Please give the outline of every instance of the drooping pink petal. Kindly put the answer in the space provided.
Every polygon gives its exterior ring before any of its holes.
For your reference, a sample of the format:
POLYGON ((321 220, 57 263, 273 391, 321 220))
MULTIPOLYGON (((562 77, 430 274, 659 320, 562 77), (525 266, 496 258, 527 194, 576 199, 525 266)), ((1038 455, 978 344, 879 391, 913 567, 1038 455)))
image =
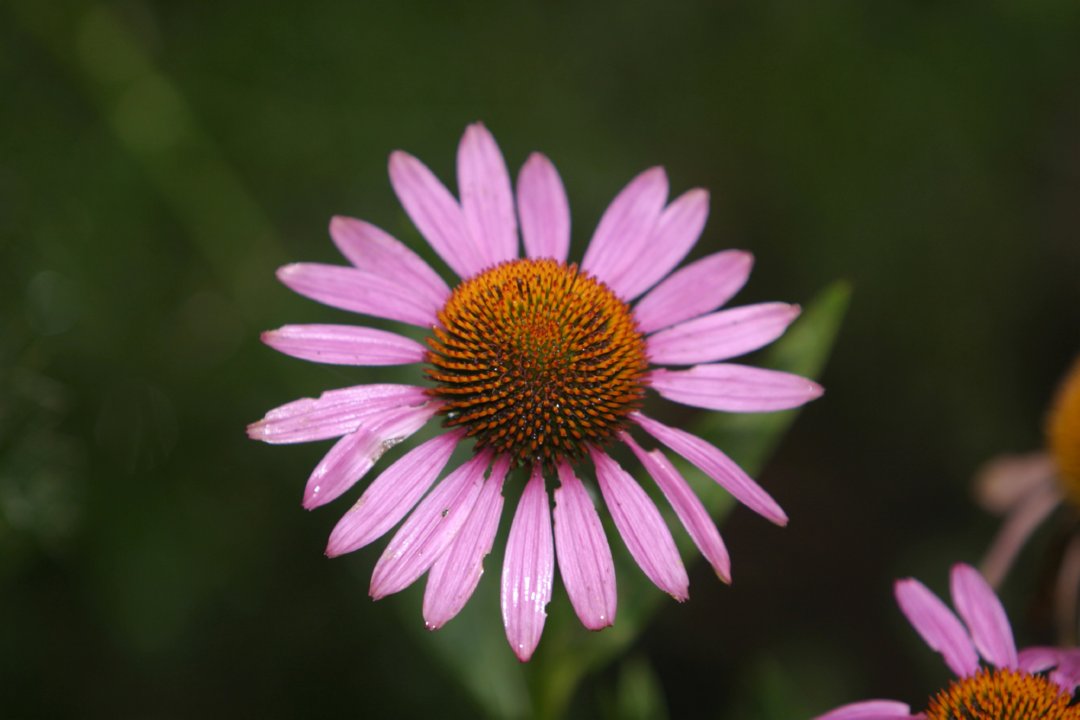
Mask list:
POLYGON ((663 492, 693 541, 713 568, 718 577, 725 583, 731 583, 730 557, 715 523, 700 500, 684 479, 661 451, 657 450, 646 452, 627 434, 623 433, 620 437, 631 449, 663 492))
POLYGON ((362 426, 352 433, 339 440, 314 469, 307 482, 302 502, 304 507, 309 510, 334 500, 351 487, 374 465, 386 450, 415 433, 431 418, 437 408, 431 406, 401 408, 376 423, 362 426))
POLYGON ((959 677, 967 677, 975 674, 979 666, 977 654, 970 637, 958 618, 944 603, 919 581, 911 578, 895 582, 894 591, 898 603, 903 613, 928 646, 942 655, 948 667, 959 677))
POLYGON ((781 336, 800 312, 799 305, 771 302, 728 309, 693 319, 658 332, 647 339, 648 354, 652 363, 662 365, 687 365, 719 361, 739 356, 768 345, 781 336))
POLYGON ((414 510, 384 550, 373 571, 369 591, 372 598, 377 600, 406 588, 427 571, 446 549, 468 517, 482 487, 484 473, 491 459, 490 453, 483 452, 470 459, 440 482, 414 510))
POLYGON ((279 280, 295 292, 324 304, 349 311, 406 323, 422 327, 429 327, 436 322, 437 313, 441 307, 422 295, 415 293, 411 287, 378 275, 361 271, 354 268, 316 263, 296 263, 281 267, 277 273, 279 280))
POLYGON ((416 227, 443 261, 462 279, 469 278, 483 269, 485 264, 470 235, 463 212, 457 202, 447 189, 420 160, 402 151, 396 151, 390 155, 389 172, 391 183, 399 200, 416 227))
POLYGON ((458 184, 464 218, 478 252, 487 267, 518 257, 517 228, 510 178, 503 156, 494 138, 482 123, 474 123, 467 128, 458 148, 457 163, 458 184))
POLYGON ((640 330, 645 333, 650 333, 711 312, 725 303, 742 288, 749 276, 753 262, 753 256, 745 251, 727 250, 699 259, 674 272, 642 298, 634 307, 633 313, 640 330))
POLYGON ((976 648, 985 660, 996 667, 1013 669, 1017 668, 1017 650, 1010 623, 1001 602, 986 581, 975 568, 965 564, 957 564, 951 570, 951 592, 954 606, 967 627, 976 648))
POLYGON ((566 462, 559 462, 558 469, 560 487, 555 490, 554 531, 556 549, 561 577, 574 610, 584 626, 591 630, 600 630, 614 623, 617 605, 616 581, 612 555, 599 517, 587 491, 566 462))
POLYGON ((343 436, 356 430, 361 424, 379 421, 397 409, 406 406, 439 405, 430 399, 423 388, 398 384, 371 384, 326 391, 318 399, 306 398, 296 400, 271 410, 260 420, 248 426, 247 431, 250 438, 273 444, 307 442, 343 436))
POLYGON ((585 253, 581 266, 582 270, 594 276, 606 284, 620 297, 627 299, 620 279, 628 266, 634 262, 651 238, 667 198, 668 180, 662 167, 654 167, 639 174, 616 196, 603 215, 585 253))
POLYGON ((423 362, 426 351, 424 347, 415 341, 395 333, 373 328, 345 325, 312 324, 308 325, 286 325, 276 330, 264 332, 261 337, 263 342, 278 351, 291 356, 311 361, 329 364, 371 366, 393 365, 423 362))
POLYGON ((812 720, 896 720, 925 717, 921 715, 912 715, 909 706, 898 701, 888 700, 871 700, 848 704, 816 717, 812 720))
POLYGON ((694 465, 724 488, 737 500, 750 509, 774 523, 782 526, 787 524, 788 518, 773 498, 721 451, 704 440, 682 430, 670 427, 636 412, 630 417, 652 436, 694 465))
POLYGON ((503 506, 502 486, 509 467, 509 461, 500 456, 495 462, 475 504, 466 521, 448 548, 433 565, 429 573, 423 601, 423 614, 427 628, 436 630, 457 615, 472 595, 483 574, 483 560, 490 553, 497 530, 503 506))
POLYGON ((999 586, 1024 545, 1034 532, 1042 523, 1062 502, 1063 494, 1056 482, 1047 482, 1023 497, 1015 508, 1008 514, 980 564, 980 569, 992 586, 999 586))
POLYGON ((635 561, 650 580, 662 590, 681 602, 687 599, 689 580, 673 539, 656 506, 637 482, 603 451, 594 448, 590 451, 603 497, 615 524, 635 561))
POLYGON ((325 552, 327 556, 334 557, 360 549, 381 536, 400 521, 421 498, 441 472, 464 434, 462 431, 452 431, 431 439, 411 450, 379 475, 371 484, 352 508, 348 510, 333 529, 325 552))
POLYGON ((700 237, 708 215, 709 194, 705 190, 698 188, 686 192, 666 207, 660 216, 652 237, 641 249, 641 253, 634 262, 626 266, 619 283, 623 290, 623 297, 628 300, 635 298, 665 277, 683 259, 700 237))
POLYGON ((551 522, 547 493, 539 466, 535 466, 517 507, 507 542, 502 574, 501 591, 502 616, 509 644, 520 661, 525 662, 531 657, 540 639, 546 618, 546 607, 551 598, 554 566, 551 522))
POLYGON ((334 216, 331 221, 329 231, 332 239, 339 250, 354 266, 363 271, 382 276, 411 288, 437 306, 442 306, 450 295, 450 290, 440 276, 418 255, 402 243, 381 229, 365 221, 342 216, 334 216))
POLYGON ((518 210, 526 256, 533 259, 548 258, 565 263, 568 256, 570 240, 570 214, 568 201, 562 181, 553 163, 545 156, 539 153, 532 153, 519 173, 517 188, 518 210))
POLYGON ((798 407, 822 395, 823 389, 817 383, 799 376, 783 372, 735 364, 719 363, 695 366, 689 369, 676 371, 657 369, 650 372, 648 381, 650 387, 667 399, 686 405, 729 412, 768 412, 798 407))

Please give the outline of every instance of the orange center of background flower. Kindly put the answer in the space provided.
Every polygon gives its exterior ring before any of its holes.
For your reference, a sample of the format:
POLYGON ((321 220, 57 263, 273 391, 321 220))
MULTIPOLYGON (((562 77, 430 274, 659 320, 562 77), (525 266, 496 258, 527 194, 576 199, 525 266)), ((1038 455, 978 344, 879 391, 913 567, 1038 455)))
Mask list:
POLYGON ((1062 486, 1076 504, 1080 504, 1080 360, 1073 365, 1060 388, 1050 411, 1047 430, 1049 447, 1057 467, 1062 486))
POLYGON ((443 401, 447 426, 462 426, 477 442, 477 449, 489 448, 523 462, 581 456, 589 444, 603 444, 627 425, 626 415, 641 404, 647 363, 644 340, 628 308, 607 286, 572 266, 549 260, 517 260, 505 262, 459 285, 439 315, 440 326, 428 340, 428 375, 438 384, 429 392, 443 401))
POLYGON ((982 670, 972 677, 958 679, 936 695, 930 702, 926 715, 928 720, 1080 720, 1080 706, 1070 706, 1071 695, 1043 676, 1005 669, 982 670))

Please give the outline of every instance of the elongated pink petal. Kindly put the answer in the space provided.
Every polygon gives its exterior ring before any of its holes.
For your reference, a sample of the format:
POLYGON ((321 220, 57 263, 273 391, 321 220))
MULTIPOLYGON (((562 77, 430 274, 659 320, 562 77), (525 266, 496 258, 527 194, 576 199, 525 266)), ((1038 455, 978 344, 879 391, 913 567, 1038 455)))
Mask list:
POLYGON ((384 550, 373 571, 369 592, 373 599, 377 600, 406 588, 427 571, 446 549, 468 517, 482 487, 484 471, 490 462, 490 453, 485 452, 473 457, 445 478, 415 509, 384 550))
POLYGON ((389 172, 391 183, 399 200, 416 227, 443 261, 461 278, 469 278, 483 269, 485 264, 470 235, 464 215, 458 203, 446 188, 420 160, 402 151, 396 151, 390 155, 389 172))
POLYGON ((502 486, 509 467, 509 461, 500 457, 495 463, 468 518, 449 547, 431 567, 423 599, 423 615, 428 629, 436 630, 457 615, 472 595, 482 576, 484 558, 490 553, 497 530, 503 506, 502 486))
POLYGON ((434 406, 401 408, 377 422, 362 426, 352 433, 340 439, 315 468, 306 485, 303 500, 303 507, 310 509, 323 505, 335 499, 355 484, 378 460, 386 450, 415 433, 430 419, 436 410, 434 406))
POLYGON ((594 449, 590 453, 596 469, 599 486, 612 518, 631 554, 641 569, 654 584, 680 602, 687 600, 689 580, 673 539, 656 506, 637 482, 603 451, 594 449))
POLYGON ((663 167, 654 167, 638 175, 616 196, 603 215, 584 255, 581 268, 605 283, 619 296, 627 300, 621 281, 621 277, 629 265, 636 261, 645 246, 651 238, 665 203, 668 191, 668 183, 663 167))
POLYGON ((729 412, 767 412, 798 407, 822 395, 823 389, 817 383, 789 373, 735 364, 708 364, 677 371, 662 369, 653 370, 649 375, 649 386, 665 398, 681 404, 729 412))
POLYGON ((262 341, 279 352, 306 360, 329 364, 371 366, 392 365, 422 362, 426 352, 424 347, 415 341, 391 332, 373 328, 345 325, 312 324, 308 325, 286 325, 276 330, 264 332, 261 337, 262 341))
POLYGON ((975 568, 965 564, 957 564, 951 570, 951 592, 954 606, 967 627, 976 648, 985 660, 996 667, 1013 669, 1017 667, 1017 650, 1010 624, 1004 609, 993 590, 975 568))
POLYGON ((509 534, 502 572, 501 595, 502 616, 509 644, 520 661, 525 662, 531 657, 540 639, 546 618, 546 607, 551 598, 554 567, 551 520, 547 493, 539 466, 535 466, 520 499, 509 534))
POLYGON ((637 297, 666 276, 683 259, 700 237, 708 214, 709 194, 704 190, 699 188, 688 191, 671 203, 661 214, 652 237, 641 249, 641 253, 635 261, 626 267, 619 283, 623 290, 623 297, 628 300, 637 297))
POLYGON ((530 258, 550 258, 565 263, 568 256, 570 240, 570 214, 568 201, 562 181, 553 163, 545 156, 539 153, 532 153, 519 173, 517 188, 517 199, 522 235, 526 256, 530 258))
POLYGON ((402 243, 378 227, 364 221, 342 216, 334 216, 331 221, 329 230, 332 240, 344 256, 357 268, 371 274, 376 274, 410 287, 435 305, 442 306, 450 295, 450 290, 438 274, 418 255, 402 243))
POLYGON ((566 462, 559 462, 558 469, 560 487, 555 490, 554 531, 556 549, 561 577, 575 612, 585 627, 591 630, 600 630, 614 623, 617 605, 616 581, 613 559, 600 519, 587 491, 566 462))
POLYGON ((919 581, 911 578, 895 582, 894 592, 900 608, 911 624, 931 649, 941 653, 948 667, 959 677, 967 677, 976 673, 979 667, 978 658, 970 637, 958 618, 945 604, 919 581))
POLYGON ((886 700, 871 700, 848 704, 816 717, 812 720, 898 720, 910 718, 924 717, 920 715, 912 715, 909 706, 898 701, 886 700))
POLYGON ((466 223, 480 256, 487 267, 518 257, 517 228, 510 178, 503 156, 493 136, 481 123, 474 123, 467 128, 459 146, 457 158, 458 183, 462 209, 466 223))
POLYGON ((453 431, 431 439, 411 450, 378 476, 365 491, 353 507, 348 510, 333 529, 325 552, 327 556, 333 557, 357 550, 380 537, 401 520, 416 504, 442 471, 463 435, 462 431, 453 431))
POLYGON ((782 526, 787 524, 788 518, 777 502, 721 451, 704 440, 682 430, 670 427, 636 412, 630 417, 652 436, 694 465, 728 491, 735 499, 772 522, 782 526))
POLYGON ((1043 522, 1063 501, 1063 493, 1057 482, 1044 482, 1019 499, 1018 504, 1006 517, 980 564, 980 570, 993 587, 999 587, 1022 548, 1034 532, 1043 522))
POLYGON ((1049 671, 1049 679, 1058 685, 1066 692, 1073 693, 1080 683, 1080 650, 1073 648, 1066 649, 1053 647, 1028 647, 1018 653, 1018 665, 1020 670, 1030 673, 1037 673, 1049 671))
POLYGON ((309 263, 297 263, 281 267, 277 273, 279 280, 288 287, 299 294, 327 305, 349 311, 402 322, 422 327, 432 326, 441 307, 423 296, 414 292, 412 288, 384 277, 348 267, 309 263))
POLYGON ((730 557, 713 520, 693 490, 661 451, 657 450, 646 452, 627 434, 623 433, 620 437, 630 448, 660 488, 695 544, 713 568, 718 577, 725 583, 731 583, 730 557))
POLYGON ((250 438, 273 444, 306 442, 343 436, 354 431, 364 423, 377 422, 400 407, 438 404, 430 399, 423 388, 397 384, 370 384, 328 391, 316 399, 306 398, 296 400, 269 411, 262 419, 248 426, 247 431, 250 438))
POLYGON ((800 306, 777 302, 759 304, 729 309, 696 318, 658 332, 647 339, 648 351, 651 362, 662 365, 684 365, 713 362, 739 356, 768 345, 781 336, 790 324, 800 313, 800 306))
POLYGON ((745 251, 727 250, 700 259, 674 272, 642 298, 634 307, 634 316, 642 333, 651 333, 712 311, 724 304, 740 290, 748 279, 753 263, 753 256, 745 251))

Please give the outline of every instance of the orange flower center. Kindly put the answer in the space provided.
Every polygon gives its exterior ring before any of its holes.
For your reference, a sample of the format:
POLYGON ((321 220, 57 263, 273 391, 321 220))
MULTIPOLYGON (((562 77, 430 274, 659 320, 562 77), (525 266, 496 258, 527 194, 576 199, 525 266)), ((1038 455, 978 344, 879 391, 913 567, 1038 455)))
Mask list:
POLYGON ((626 415, 641 404, 647 365, 644 339, 627 307, 607 286, 575 267, 550 260, 523 259, 505 262, 459 285, 439 314, 440 325, 428 341, 428 374, 437 384, 429 392, 443 401, 446 425, 463 427, 477 442, 477 449, 487 448, 521 462, 581 456, 588 444, 603 444, 627 425, 626 415))
POLYGON ((1080 706, 1071 705, 1072 695, 1043 676, 1005 669, 981 670, 974 676, 956 680, 932 698, 926 713, 927 720, 1080 720, 1080 706))
POLYGON ((1057 466, 1059 478, 1063 488, 1076 503, 1080 505, 1080 360, 1073 367, 1062 383, 1051 408, 1048 419, 1047 432, 1050 452, 1057 466))

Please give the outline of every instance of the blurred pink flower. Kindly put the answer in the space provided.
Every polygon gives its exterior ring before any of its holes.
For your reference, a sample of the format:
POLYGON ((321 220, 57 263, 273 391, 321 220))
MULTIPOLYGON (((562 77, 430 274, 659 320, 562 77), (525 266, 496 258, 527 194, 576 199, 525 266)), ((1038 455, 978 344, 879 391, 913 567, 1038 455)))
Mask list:
POLYGON ((798 306, 771 302, 718 311, 747 281, 753 259, 745 251, 719 251, 674 270, 698 240, 708 213, 708 194, 695 188, 668 203, 668 178, 659 166, 641 173, 618 194, 603 215, 579 266, 568 262, 570 219, 567 197, 555 166, 542 154, 531 154, 518 176, 515 197, 501 151, 483 124, 469 125, 457 151, 458 199, 418 159, 399 150, 389 157, 390 181, 406 212, 434 251, 460 279, 453 291, 421 257, 379 228, 360 220, 336 216, 330 224, 331 239, 354 267, 304 263, 284 266, 277 275, 292 290, 330 306, 415 326, 429 333, 427 346, 387 330, 352 325, 289 325, 262 335, 265 343, 284 353, 315 362, 362 366, 424 363, 431 386, 372 384, 334 390, 276 408, 248 428, 250 437, 276 444, 340 438, 315 469, 307 484, 302 505, 311 509, 339 497, 371 469, 385 451, 441 414, 448 430, 410 450, 378 475, 332 531, 326 552, 333 557, 366 546, 406 518, 375 566, 369 593, 376 599, 400 591, 428 572, 423 612, 427 626, 435 630, 458 614, 476 587, 500 521, 503 483, 513 466, 525 466, 530 473, 511 523, 502 570, 502 614, 509 643, 522 662, 530 658, 540 638, 551 593, 556 558, 571 603, 584 626, 597 631, 613 623, 617 607, 613 560, 592 496, 573 469, 590 458, 600 492, 631 555, 653 583, 681 602, 688 595, 688 579, 671 534, 647 493, 606 451, 614 443, 624 443, 645 467, 721 580, 730 580, 729 555, 706 509, 661 450, 645 450, 629 434, 635 427, 683 457, 756 512, 782 526, 788 519, 779 505, 721 451, 699 438, 640 413, 646 388, 680 404, 731 412, 764 412, 796 407, 822 394, 819 385, 796 375, 721 362, 767 345, 780 336, 799 313, 798 306), (473 437, 473 455, 429 490, 464 439, 473 437), (558 477, 552 513, 546 481, 558 477))
POLYGON ((997 596, 978 571, 966 564, 956 564, 951 571, 951 595, 957 615, 919 581, 910 578, 898 581, 895 586, 895 596, 904 615, 930 648, 940 653, 957 679, 931 699, 925 712, 914 714, 906 703, 890 700, 871 700, 846 705, 819 716, 814 720, 887 720, 905 718, 925 718, 929 720, 999 720, 1005 718, 1044 718, 1048 720, 1074 720, 1080 717, 1080 707, 1071 705, 1073 692, 1080 683, 1080 650, 1043 647, 1031 647, 1018 652, 1008 618, 997 596))

